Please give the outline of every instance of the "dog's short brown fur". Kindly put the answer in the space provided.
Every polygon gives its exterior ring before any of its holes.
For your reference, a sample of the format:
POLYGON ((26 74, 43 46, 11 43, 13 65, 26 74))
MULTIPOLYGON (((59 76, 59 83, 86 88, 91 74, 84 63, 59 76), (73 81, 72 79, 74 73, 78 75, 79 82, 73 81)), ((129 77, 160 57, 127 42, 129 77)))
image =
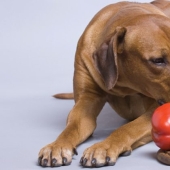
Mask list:
POLYGON ((168 0, 156 0, 150 3, 156 6, 160 9, 169 17, 170 17, 170 1, 168 0))
POLYGON ((39 156, 39 164, 42 166, 56 166, 67 165, 71 163, 73 154, 76 154, 76 146, 83 142, 92 134, 96 127, 96 118, 107 101, 117 113, 124 118, 131 121, 116 130, 107 138, 103 141, 93 145, 84 151, 82 158, 80 162, 82 166, 89 167, 98 167, 108 165, 114 165, 119 155, 123 154, 127 155, 134 149, 151 141, 151 124, 150 119, 155 108, 159 106, 158 103, 170 102, 170 19, 165 15, 170 15, 165 6, 169 7, 170 2, 158 0, 152 3, 141 3, 121 2, 107 6, 97 13, 88 25, 78 43, 75 59, 74 86, 74 93, 75 105, 68 116, 66 129, 58 136, 57 140, 41 149, 39 156))

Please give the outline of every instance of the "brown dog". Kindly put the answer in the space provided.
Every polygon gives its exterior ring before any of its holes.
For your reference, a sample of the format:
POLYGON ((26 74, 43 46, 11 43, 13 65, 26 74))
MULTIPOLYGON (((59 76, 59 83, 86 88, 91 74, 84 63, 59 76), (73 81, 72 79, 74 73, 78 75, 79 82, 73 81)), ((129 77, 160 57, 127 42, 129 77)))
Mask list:
POLYGON ((156 1, 152 4, 146 3, 139 3, 122 2, 110 5, 104 8, 95 15, 85 30, 78 43, 75 59, 74 88, 74 93, 75 105, 68 116, 66 128, 57 139, 57 140, 41 149, 39 156, 39 164, 42 166, 55 166, 68 165, 72 162, 72 157, 76 152, 76 146, 83 142, 92 134, 96 127, 96 119, 105 103, 108 102, 119 115, 126 119, 131 121, 113 132, 110 136, 103 141, 92 146, 84 151, 82 158, 80 162, 82 166, 89 167, 98 167, 108 165, 114 165, 119 155, 122 154, 128 155, 134 149, 151 141, 151 125, 150 120, 154 109, 165 102, 170 102, 170 19, 165 15, 170 13, 161 11, 156 1))

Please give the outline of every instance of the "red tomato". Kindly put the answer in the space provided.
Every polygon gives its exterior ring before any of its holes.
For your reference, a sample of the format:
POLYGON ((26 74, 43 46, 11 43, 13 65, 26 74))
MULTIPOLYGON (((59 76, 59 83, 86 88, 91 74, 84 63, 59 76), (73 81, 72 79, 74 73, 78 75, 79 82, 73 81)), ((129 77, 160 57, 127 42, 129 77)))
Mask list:
POLYGON ((152 118, 152 136, 153 140, 158 147, 164 150, 170 150, 170 103, 167 103, 160 106, 154 111, 152 118))

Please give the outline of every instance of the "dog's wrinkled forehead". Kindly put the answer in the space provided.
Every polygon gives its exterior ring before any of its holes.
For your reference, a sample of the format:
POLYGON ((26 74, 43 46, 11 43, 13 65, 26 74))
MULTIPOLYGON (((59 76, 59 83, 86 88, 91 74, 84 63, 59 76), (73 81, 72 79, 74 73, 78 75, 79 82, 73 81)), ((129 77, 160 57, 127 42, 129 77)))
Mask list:
POLYGON ((130 50, 131 52, 135 51, 139 51, 143 53, 148 53, 162 51, 170 51, 167 49, 170 49, 170 27, 166 29, 167 30, 161 28, 161 26, 157 24, 152 22, 149 24, 148 25, 146 21, 146 24, 142 24, 139 26, 137 25, 128 27, 126 37, 125 36, 126 49, 130 50))

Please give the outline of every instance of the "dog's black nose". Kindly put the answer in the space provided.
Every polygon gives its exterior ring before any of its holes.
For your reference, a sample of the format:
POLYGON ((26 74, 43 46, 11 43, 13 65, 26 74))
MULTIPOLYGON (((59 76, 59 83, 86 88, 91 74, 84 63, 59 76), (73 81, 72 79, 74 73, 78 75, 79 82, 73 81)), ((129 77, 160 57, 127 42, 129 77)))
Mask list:
POLYGON ((157 101, 160 106, 166 103, 163 99, 160 99, 157 101))

